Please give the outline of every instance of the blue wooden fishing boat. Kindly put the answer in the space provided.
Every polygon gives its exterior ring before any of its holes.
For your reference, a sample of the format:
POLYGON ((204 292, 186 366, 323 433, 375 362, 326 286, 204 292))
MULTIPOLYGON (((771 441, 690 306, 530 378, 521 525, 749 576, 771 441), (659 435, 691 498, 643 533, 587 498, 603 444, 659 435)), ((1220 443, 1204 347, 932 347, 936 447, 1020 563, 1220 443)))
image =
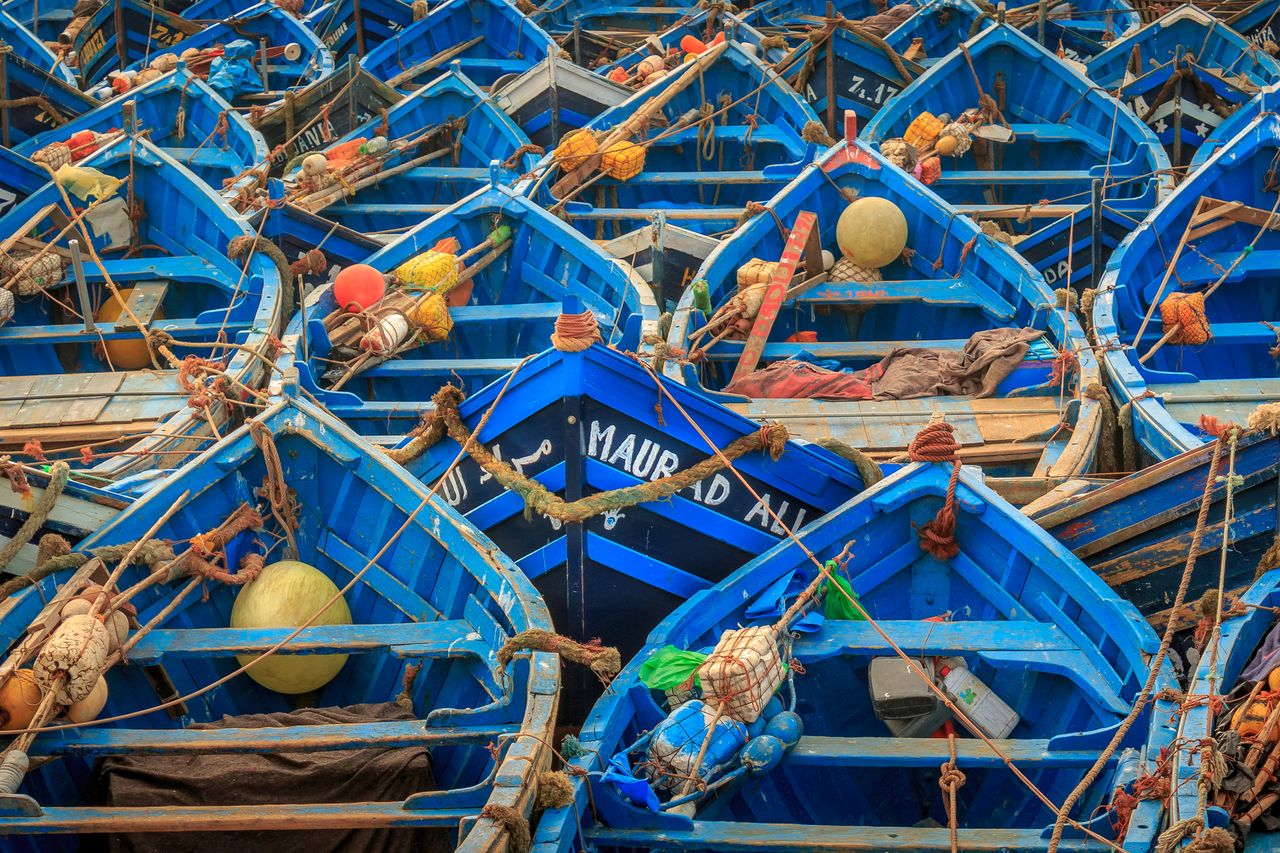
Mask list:
POLYGON ((55 129, 42 133, 14 147, 17 152, 30 157, 47 148, 43 156, 62 156, 49 147, 65 146, 72 163, 92 152, 66 145, 74 134, 90 131, 108 140, 114 131, 130 136, 146 133, 151 142, 220 192, 224 189, 224 181, 235 178, 265 160, 268 154, 266 142, 258 132, 214 90, 184 67, 180 67, 154 80, 150 81, 55 129))
MULTIPOLYGON (((599 344, 577 352, 549 349, 457 405, 457 394, 445 398, 465 431, 475 430, 483 414, 492 410, 478 439, 519 478, 539 483, 551 497, 549 502, 521 499, 526 486, 501 479, 473 453, 454 469, 463 433, 457 429, 423 452, 413 440, 396 458, 425 483, 436 484, 447 502, 488 534, 530 576, 547 601, 555 625, 564 634, 584 642, 598 636, 627 656, 639 651, 649 630, 674 608, 776 543, 786 525, 797 527, 832 510, 881 474, 868 462, 862 470, 818 446, 786 441, 786 430, 748 420, 658 375, 646 364, 599 344), (703 462, 732 446, 733 470, 703 462), (597 511, 571 516, 583 498, 597 511), (685 473, 696 464, 712 468, 696 478, 685 473)), ((595 694, 585 679, 568 673, 561 711, 581 722, 595 694)))
POLYGON ((1083 61, 1107 49, 1114 41, 1127 35, 1140 27, 1144 21, 1129 0, 1084 0, 1055 7, 1047 4, 1043 27, 1046 37, 1039 39, 1040 19, 1038 3, 1029 3, 1020 7, 1013 15, 1024 33, 1034 36, 1045 46, 1061 53, 1067 58, 1083 61))
MULTIPOLYGON (((517 641, 514 661, 508 641, 551 629, 545 606, 527 579, 478 532, 420 484, 387 462, 330 415, 304 402, 288 398, 227 437, 82 544, 80 554, 116 554, 138 540, 178 543, 169 579, 155 583, 143 558, 107 586, 116 607, 127 601, 143 628, 113 636, 115 655, 89 663, 107 684, 106 704, 80 728, 46 730, 21 747, 37 766, 16 778, 22 787, 4 796, 0 826, 12 850, 81 850, 83 833, 107 833, 126 843, 147 843, 146 832, 187 849, 248 830, 265 845, 303 824, 319 849, 343 839, 361 849, 396 849, 410 839, 416 849, 494 850, 505 846, 507 827, 489 818, 493 813, 526 817, 554 723, 560 666, 553 655, 517 641), (317 598, 297 608, 294 622, 255 620, 247 613, 289 569, 278 560, 306 562, 317 598), (121 716, 129 721, 100 726, 91 719, 121 716), (194 544, 187 539, 207 530, 212 538, 194 544), (304 696, 295 687, 320 682, 304 696)), ((31 656, 40 668, 60 609, 114 559, 95 557, 79 569, 59 571, 0 603, 0 634, 18 645, 4 663, 6 679, 31 656)))
POLYGON ((520 127, 533 143, 545 148, 553 147, 566 133, 586 126, 595 116, 625 101, 632 94, 631 90, 560 57, 558 53, 550 53, 543 61, 519 75, 509 75, 496 81, 491 91, 493 102, 520 127))
MULTIPOLYGON (((736 43, 725 41, 711 47, 692 61, 643 88, 627 101, 595 118, 586 128, 603 156, 588 157, 572 170, 562 167, 578 162, 564 140, 540 162, 537 177, 524 182, 536 196, 562 213, 576 228, 597 240, 619 236, 646 225, 654 212, 662 210, 671 222, 702 233, 720 233, 733 228, 749 204, 771 197, 795 172, 794 164, 808 162, 815 155, 822 130, 813 111, 780 78, 736 43)), ((585 139, 580 131, 572 150, 585 139)))
POLYGON ((286 329, 283 367, 296 362, 303 387, 362 435, 400 437, 412 430, 440 386, 459 381, 467 394, 479 389, 547 346, 563 299, 575 295, 593 312, 605 341, 633 350, 656 327, 657 309, 649 288, 628 266, 607 256, 531 200, 499 183, 500 169, 494 163, 491 184, 430 218, 366 260, 368 264, 397 279, 386 296, 366 312, 378 319, 378 327, 366 329, 360 316, 340 311, 329 286, 316 289, 286 329), (415 306, 432 290, 448 301, 446 313, 431 320, 415 306), (409 314, 419 318, 405 326, 395 325, 409 314), (440 245, 451 238, 458 243, 452 251, 440 245), (434 277, 427 261, 435 250, 434 277))
POLYGON ((743 14, 744 19, 758 26, 777 28, 786 28, 811 25, 821 20, 830 13, 831 18, 837 15, 851 20, 867 18, 883 10, 872 0, 766 0, 752 5, 743 14))
POLYGON ((59 62, 54 66, 48 65, 47 56, 37 55, 34 60, 21 49, 22 40, 30 36, 10 17, 0 12, 0 40, 9 45, 11 37, 21 46, 16 51, 0 51, 0 114, 0 145, 7 147, 15 145, 32 136, 51 129, 95 107, 97 102, 80 91, 72 81, 68 81, 57 66, 65 67, 59 62))
POLYGON ((957 139, 952 156, 939 156, 931 188, 960 212, 977 220, 1028 259, 1051 286, 1080 285, 1099 275, 1108 252, 1155 206, 1168 184, 1169 159, 1149 128, 1085 78, 1009 24, 989 28, 934 65, 873 118, 861 136, 883 149, 888 140, 904 138, 916 118, 945 114, 956 120, 944 136, 957 139))
POLYGON ((0 215, 4 214, 19 200, 35 192, 51 178, 47 171, 20 154, 7 147, 0 146, 0 215))
POLYGON ((1215 16, 1260 48, 1268 41, 1275 42, 1280 29, 1277 25, 1276 17, 1280 6, 1275 0, 1201 0, 1197 5, 1215 16))
POLYGON ((210 85, 234 106, 263 105, 279 100, 285 90, 301 87, 333 74, 333 57, 316 35, 301 21, 269 1, 240 12, 232 21, 192 21, 139 0, 121 0, 102 6, 76 35, 73 50, 83 87, 108 95, 111 91, 110 72, 139 73, 170 70, 179 58, 186 61, 190 70, 209 79, 210 85))
POLYGON ((658 211, 653 214, 651 223, 635 231, 600 243, 601 249, 631 266, 651 287, 663 312, 674 312, 687 287, 696 279, 699 270, 721 241, 717 238, 679 227, 667 221, 665 213, 658 211))
MULTIPOLYGON (((1081 480, 1065 483, 1023 509, 1161 629, 1172 616, 1180 629, 1196 624, 1191 606, 1176 614, 1170 612, 1193 540, 1215 449, 1212 444, 1193 449, 1091 490, 1081 480)), ((1277 495, 1280 491, 1280 439, 1263 430, 1244 433, 1235 447, 1234 472, 1241 478, 1232 485, 1233 520, 1227 531, 1231 554, 1224 578, 1227 591, 1240 593, 1251 583, 1277 533, 1277 495)), ((1224 450, 1209 497, 1211 503, 1186 599, 1195 602, 1206 590, 1218 587, 1226 507, 1228 454, 1224 450)), ((1117 466, 1129 471, 1137 467, 1137 462, 1128 459, 1117 466)))
POLYGON ((307 16, 306 23, 321 39, 335 57, 340 58, 355 55, 360 58, 385 41, 393 37, 414 21, 412 4, 397 0, 336 0, 321 5, 307 16))
POLYGON ((1201 660, 1190 681, 1185 703, 1165 700, 1157 704, 1156 715, 1167 720, 1160 733, 1162 742, 1168 743, 1171 796, 1158 802, 1164 813, 1143 834, 1131 833, 1134 850, 1154 851, 1161 832, 1185 821, 1202 820, 1203 825, 1186 827, 1188 838, 1195 839, 1210 831, 1227 832, 1225 843, 1240 843, 1250 850, 1274 850, 1280 838, 1274 830, 1274 765, 1271 739, 1258 739, 1258 732, 1274 715, 1274 699, 1270 698, 1269 676, 1280 663, 1276 651, 1276 609, 1280 604, 1280 572, 1274 571, 1261 575, 1241 598, 1223 603, 1220 636, 1208 635, 1201 660), (1205 802, 1201 802, 1202 776, 1213 771, 1205 767, 1201 743, 1210 742, 1213 756, 1224 759, 1228 775, 1221 790, 1212 786, 1205 802))
MULTIPOLYGON (((1058 805, 1095 763, 1103 769, 1072 812, 1063 850, 1105 851, 1113 838, 1107 816, 1090 816, 1135 774, 1145 732, 1140 720, 1115 752, 1103 754, 1145 680, 1158 639, 1139 614, 1062 547, 989 489, 970 468, 954 477, 950 463, 914 463, 889 476, 825 517, 812 521, 717 585, 696 593, 653 630, 645 647, 612 683, 579 734, 583 756, 572 761, 575 802, 542 815, 532 848, 539 853, 657 848, 796 851, 820 849, 1044 851, 1058 805), (944 506, 955 510, 944 553, 918 527, 937 525, 944 506), (1012 764, 1055 806, 1049 809, 1005 764, 1012 764)), ((1176 685, 1168 667, 1158 675, 1157 688, 1176 685)))
POLYGON ((19 296, 13 319, 0 327, 0 370, 6 390, 0 412, 0 447, 25 461, 66 460, 94 486, 144 470, 170 467, 201 448, 231 419, 265 373, 269 339, 285 317, 280 270, 264 253, 228 257, 236 237, 247 248, 254 235, 210 187, 143 137, 117 140, 81 163, 82 171, 66 176, 65 186, 51 181, 0 217, 4 285, 19 296), (68 220, 71 205, 84 219, 68 220))
POLYGON ((262 111, 251 110, 250 121, 264 136, 272 152, 268 167, 270 175, 278 176, 297 158, 325 146, 333 138, 347 133, 400 101, 402 95, 361 68, 356 57, 348 57, 347 61, 334 73, 301 89, 288 91, 283 98, 262 111))
MULTIPOLYGON (((775 66, 777 70, 810 104, 824 119, 829 132, 834 134, 839 116, 851 110, 862 119, 868 120, 923 72, 923 66, 888 43, 889 33, 883 38, 869 31, 856 21, 837 20, 814 30, 817 40, 806 39, 775 66)), ((971 10, 966 0, 961 0, 956 7, 957 11, 971 10)), ((958 36, 962 39, 964 30, 959 30, 958 36)), ((919 14, 912 12, 911 20, 919 14)))
POLYGON ((532 169, 536 161, 529 138, 472 82, 458 71, 450 71, 409 95, 381 115, 373 117, 320 150, 327 163, 306 159, 284 178, 289 188, 288 198, 294 205, 365 233, 402 233, 490 182, 489 166, 495 160, 501 163, 498 181, 508 185, 532 169))
POLYGON ((671 2, 653 2, 649 0, 610 0, 603 4, 595 0, 543 0, 528 17, 540 27, 558 36, 605 31, 613 31, 627 34, 659 33, 669 28, 676 20, 695 11, 697 4, 689 0, 675 0, 671 2))
MULTIPOLYGON (((283 185, 274 179, 267 188, 272 203, 254 212, 249 218, 250 229, 277 245, 289 263, 300 265, 294 272, 302 277, 306 289, 328 283, 336 272, 344 267, 363 262, 385 246, 383 242, 302 209, 285 201, 283 185), (312 253, 319 251, 321 256, 312 253)), ((272 379, 279 379, 278 373, 272 379)))
POLYGON ((6 11, 0 11, 0 39, 10 50, 6 58, 19 60, 71 86, 76 85, 76 76, 40 39, 6 11))
POLYGON ((1187 167, 1199 147, 1221 123, 1262 88, 1280 82, 1280 63, 1207 13, 1191 5, 1183 5, 1117 41, 1087 63, 1087 73, 1096 82, 1124 100, 1157 135, 1175 167, 1187 167))
POLYGON ((1280 90, 1280 84, 1273 84, 1259 92, 1251 99, 1236 109, 1230 116, 1219 123, 1202 142, 1188 168, 1188 173, 1195 171, 1206 162, 1225 144, 1254 122, 1264 112, 1274 112, 1278 103, 1277 94, 1280 90))
POLYGON ((402 91, 412 91, 441 75, 450 67, 459 69, 478 85, 487 89, 502 76, 525 71, 560 49, 551 37, 507 0, 448 0, 432 8, 426 17, 409 25, 370 51, 361 61, 363 67, 377 78, 402 91))
POLYGON ((781 421, 805 439, 833 438, 885 460, 901 453, 934 412, 944 412, 957 429, 963 458, 996 478, 1081 475, 1091 470, 1100 429, 1098 403, 1079 391, 1099 381, 1098 367, 1075 318, 1060 308, 1036 272, 917 182, 857 140, 845 140, 809 167, 713 252, 697 276, 709 291, 703 304, 696 285, 680 300, 667 342, 687 359, 667 371, 752 419, 781 421), (851 197, 888 199, 905 217, 905 252, 879 270, 860 268, 846 258, 826 269, 826 259, 810 256, 801 220, 817 217, 810 230, 822 249, 841 255, 836 227, 851 197), (1014 347, 997 373, 956 384, 944 381, 911 388, 885 384, 880 370, 906 364, 903 351, 918 347, 929 361, 907 369, 908 374, 938 378, 931 372, 960 352, 980 353, 1007 352, 996 340, 1026 339, 1027 347, 1014 347), (767 314, 740 290, 759 285, 759 266, 795 256, 804 248, 804 272, 792 272, 773 321, 756 332, 754 323, 767 314))
POLYGON ((1215 421, 1244 423, 1258 405, 1280 399, 1280 383, 1272 350, 1277 339, 1270 325, 1278 309, 1269 283, 1276 268, 1277 236, 1271 219, 1280 202, 1270 171, 1280 137, 1280 119, 1269 113, 1262 115, 1180 184, 1167 200, 1125 241, 1109 262, 1094 304, 1093 320, 1109 386, 1120 408, 1122 427, 1130 430, 1147 459, 1162 460, 1202 444, 1215 421))
POLYGON ((686 38, 696 39, 704 45, 710 45, 719 37, 747 46, 748 53, 754 47, 756 56, 762 58, 766 64, 776 64, 787 54, 783 47, 772 44, 762 49, 761 45, 765 38, 761 32, 718 7, 712 7, 693 14, 686 15, 660 34, 645 33, 645 38, 631 50, 617 50, 611 40, 595 62, 579 63, 591 65, 600 75, 609 76, 619 69, 629 75, 626 84, 635 90, 643 85, 637 67, 642 60, 651 56, 659 56, 667 61, 664 67, 668 72, 675 70, 688 54, 680 46, 686 38))
POLYGON ((73 18, 72 10, 75 4, 72 0, 4 0, 0 5, 0 9, 36 35, 41 41, 52 42, 56 40, 73 18))

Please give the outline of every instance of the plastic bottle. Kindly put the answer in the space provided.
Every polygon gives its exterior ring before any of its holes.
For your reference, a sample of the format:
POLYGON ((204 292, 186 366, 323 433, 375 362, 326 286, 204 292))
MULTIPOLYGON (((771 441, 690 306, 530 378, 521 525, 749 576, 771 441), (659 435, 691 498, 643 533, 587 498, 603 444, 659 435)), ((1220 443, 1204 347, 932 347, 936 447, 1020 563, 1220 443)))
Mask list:
POLYGON ((1018 724, 1019 716, 983 682, 969 671, 962 661, 953 661, 951 665, 943 666, 940 671, 943 679, 943 686, 948 695, 964 714, 989 737, 995 739, 1006 738, 1018 724))

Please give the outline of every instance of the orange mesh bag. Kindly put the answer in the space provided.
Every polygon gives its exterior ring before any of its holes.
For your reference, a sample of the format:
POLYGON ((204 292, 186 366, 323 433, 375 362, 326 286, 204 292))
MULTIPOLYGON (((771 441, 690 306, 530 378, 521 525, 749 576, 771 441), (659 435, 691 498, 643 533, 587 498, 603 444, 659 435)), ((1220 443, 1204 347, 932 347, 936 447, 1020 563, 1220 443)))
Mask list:
POLYGON ((1170 338, 1169 343, 1181 345, 1197 345, 1206 343, 1210 338, 1212 333, 1205 306, 1205 294, 1199 293, 1174 292, 1164 299, 1160 306, 1160 311, 1163 328, 1166 334, 1180 324, 1180 329, 1170 338))

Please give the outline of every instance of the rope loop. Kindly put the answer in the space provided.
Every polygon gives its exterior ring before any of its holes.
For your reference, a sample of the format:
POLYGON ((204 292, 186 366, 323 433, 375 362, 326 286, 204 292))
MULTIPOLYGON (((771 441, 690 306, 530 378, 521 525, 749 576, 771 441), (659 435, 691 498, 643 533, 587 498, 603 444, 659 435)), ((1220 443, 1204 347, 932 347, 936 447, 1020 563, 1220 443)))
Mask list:
POLYGON ((966 784, 966 776, 957 766, 956 757, 955 733, 948 733, 949 760, 940 765, 941 775, 938 782, 943 796, 944 808, 947 814, 950 833, 951 851, 955 853, 959 851, 958 835, 957 790, 966 784))
POLYGON ((501 668, 505 670, 518 651, 543 651, 557 654, 564 660, 585 666, 595 673, 606 686, 621 669, 622 665, 618 648, 603 646, 598 638, 585 643, 580 643, 572 639, 553 632, 536 629, 528 629, 517 634, 506 642, 497 652, 497 659, 501 668))
POLYGON ((907 452, 911 462, 953 462, 957 459, 956 455, 960 448, 954 437, 954 427, 936 416, 935 419, 921 429, 910 443, 907 452))
POLYGON ((598 323, 593 312, 588 309, 578 314, 560 314, 555 321, 555 329, 551 336, 552 345, 558 350, 571 353, 584 351, 594 344, 602 341, 598 323))

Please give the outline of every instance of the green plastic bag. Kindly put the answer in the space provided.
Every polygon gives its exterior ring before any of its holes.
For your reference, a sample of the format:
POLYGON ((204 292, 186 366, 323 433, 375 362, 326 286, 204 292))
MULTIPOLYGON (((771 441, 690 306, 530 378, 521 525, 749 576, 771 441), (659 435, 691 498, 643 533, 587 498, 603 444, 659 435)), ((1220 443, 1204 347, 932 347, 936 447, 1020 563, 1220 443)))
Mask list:
POLYGON ((848 579, 842 575, 835 561, 828 561, 826 567, 830 574, 830 581, 824 583, 824 614, 827 619, 857 621, 866 621, 860 609, 860 601, 856 592, 854 592, 848 579), (839 590, 829 589, 827 583, 833 583, 839 590), (856 608, 854 602, 859 602, 856 608))
POLYGON ((670 690, 688 682, 698 668, 709 656, 704 653, 685 651, 668 644, 656 651, 642 664, 639 675, 641 682, 653 690, 670 690))

